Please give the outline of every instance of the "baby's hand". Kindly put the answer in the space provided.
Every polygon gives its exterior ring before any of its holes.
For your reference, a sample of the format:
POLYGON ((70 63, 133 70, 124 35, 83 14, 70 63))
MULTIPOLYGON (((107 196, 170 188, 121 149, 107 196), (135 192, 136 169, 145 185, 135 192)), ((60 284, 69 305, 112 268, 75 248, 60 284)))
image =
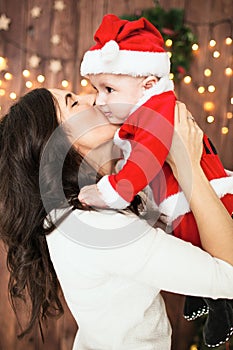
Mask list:
POLYGON ((80 192, 78 198, 80 202, 84 205, 88 205, 93 207, 102 208, 108 208, 108 207, 101 197, 101 193, 99 192, 96 184, 92 185, 91 185, 83 187, 80 192))

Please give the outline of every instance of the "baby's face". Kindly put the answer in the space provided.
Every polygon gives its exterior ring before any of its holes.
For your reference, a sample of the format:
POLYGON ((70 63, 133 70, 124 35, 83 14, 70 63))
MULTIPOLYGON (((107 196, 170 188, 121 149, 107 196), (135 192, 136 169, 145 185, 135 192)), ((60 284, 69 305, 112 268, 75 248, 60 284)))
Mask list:
POLYGON ((97 91, 96 104, 100 110, 101 110, 111 123, 116 124, 122 124, 127 118, 131 110, 143 95, 143 82, 144 78, 140 77, 133 77, 125 75, 103 74, 99 74, 95 75, 89 75, 89 78, 93 86, 97 91))

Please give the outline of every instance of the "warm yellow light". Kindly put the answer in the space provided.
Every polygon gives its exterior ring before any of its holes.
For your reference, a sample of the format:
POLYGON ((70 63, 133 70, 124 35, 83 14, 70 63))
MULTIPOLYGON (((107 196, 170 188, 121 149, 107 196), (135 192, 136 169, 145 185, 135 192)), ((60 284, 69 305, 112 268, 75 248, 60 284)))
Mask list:
POLYGON ((167 53, 169 58, 173 57, 172 56, 172 54, 169 50, 167 53))
POLYGON ((192 45, 192 49, 193 51, 197 51, 199 48, 198 43, 197 45, 196 43, 192 45))
POLYGON ((30 71, 26 69, 25 70, 24 69, 22 73, 23 75, 23 76, 27 78, 28 77, 30 76, 30 71))
POLYGON ((221 132, 222 130, 222 134, 227 134, 229 131, 228 127, 222 127, 221 132))
POLYGON ((231 104, 233 104, 233 98, 232 96, 230 102, 231 100, 231 104))
POLYGON ((82 79, 81 81, 81 85, 82 87, 86 87, 88 85, 88 81, 86 79, 82 79))
POLYGON ((204 86, 199 86, 198 88, 198 92, 201 94, 205 92, 205 90, 204 86))
POLYGON ((14 100, 18 97, 17 96, 15 92, 11 92, 9 95, 9 97, 13 100, 14 100))
POLYGON ((171 39, 167 39, 165 42, 165 44, 167 47, 171 47, 173 43, 171 39))
POLYGON ((0 105, 0 112, 2 108, 0 105))
POLYGON ((207 122, 209 123, 213 123, 215 119, 214 116, 210 115, 208 116, 207 117, 207 122))
POLYGON ((4 57, 0 56, 0 71, 3 70, 5 70, 7 67, 7 61, 4 57))
POLYGON ((68 87, 69 83, 67 80, 63 80, 61 83, 61 84, 64 88, 68 87))
POLYGON ((7 72, 6 72, 4 76, 4 77, 6 80, 10 80, 14 77, 13 76, 11 73, 7 72))
POLYGON ((233 72, 232 68, 228 67, 225 69, 225 73, 227 76, 231 76, 233 72))
POLYGON ((2 80, 0 80, 0 87, 2 84, 2 80))
POLYGON ((191 82, 192 78, 189 76, 185 76, 183 80, 185 84, 189 84, 191 82))
POLYGON ((0 96, 4 96, 6 92, 5 91, 4 89, 0 89, 0 96))
POLYGON ((198 350, 198 348, 194 343, 192 346, 191 344, 190 350, 198 350))
POLYGON ((220 52, 216 50, 216 51, 213 52, 213 57, 215 58, 219 58, 220 56, 220 52))
POLYGON ((213 110, 215 106, 213 102, 210 102, 208 101, 204 103, 204 110, 207 111, 212 111, 213 110))
POLYGON ((175 74, 171 73, 169 75, 170 80, 173 80, 174 79, 174 75, 175 74))
POLYGON ((227 112, 226 116, 228 120, 229 119, 232 119, 233 117, 233 113, 231 112, 227 112))
POLYGON ((232 43, 232 38, 231 37, 227 37, 225 40, 226 45, 231 45, 232 43))
POLYGON ((43 75, 39 75, 37 76, 37 80, 39 83, 43 83, 45 81, 45 77, 43 75))
POLYGON ((34 84, 30 81, 26 81, 25 85, 26 85, 27 88, 31 88, 33 85, 34 84))
POLYGON ((209 41, 209 45, 210 47, 214 47, 216 45, 216 41, 213 39, 209 41))
POLYGON ((211 76, 212 72, 209 68, 208 68, 204 70, 204 75, 207 77, 211 76))
POLYGON ((216 90, 215 86, 213 85, 209 85, 208 87, 208 91, 212 93, 216 90))

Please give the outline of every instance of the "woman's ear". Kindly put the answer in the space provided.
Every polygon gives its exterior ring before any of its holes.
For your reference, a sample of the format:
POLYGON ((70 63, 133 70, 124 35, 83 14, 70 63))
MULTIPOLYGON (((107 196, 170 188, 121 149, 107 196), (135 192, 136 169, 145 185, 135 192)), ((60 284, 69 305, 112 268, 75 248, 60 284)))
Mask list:
POLYGON ((158 81, 158 78, 155 76, 151 76, 153 75, 146 77, 143 81, 143 88, 147 90, 148 89, 149 89, 155 85, 158 81))

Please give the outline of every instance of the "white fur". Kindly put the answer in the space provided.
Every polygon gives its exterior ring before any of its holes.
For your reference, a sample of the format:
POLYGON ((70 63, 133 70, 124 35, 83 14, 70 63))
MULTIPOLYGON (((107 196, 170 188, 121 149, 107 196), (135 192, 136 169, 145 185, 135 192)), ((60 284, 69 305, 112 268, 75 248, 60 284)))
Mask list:
POLYGON ((97 183, 97 187, 101 194, 104 201, 110 208, 115 209, 122 209, 127 207, 130 203, 123 199, 113 188, 110 183, 108 179, 108 176, 105 176, 101 178, 101 180, 97 183))
MULTIPOLYGON (((159 206, 159 211, 169 217, 169 221, 170 223, 181 215, 183 215, 191 211, 190 210, 189 204, 183 192, 179 192, 175 194, 170 196, 163 201, 159 206)), ((211 180, 210 183, 218 196, 220 198, 227 194, 233 194, 233 176, 227 176, 227 177, 215 179, 211 180)))
POLYGON ((123 74, 133 76, 142 76, 155 75, 161 77, 169 74, 170 70, 170 61, 167 52, 146 52, 140 51, 120 50, 118 55, 111 62, 107 62, 103 59, 102 50, 90 50, 85 53, 81 66, 80 71, 82 76, 85 76, 91 74, 109 73, 110 74, 123 74))

